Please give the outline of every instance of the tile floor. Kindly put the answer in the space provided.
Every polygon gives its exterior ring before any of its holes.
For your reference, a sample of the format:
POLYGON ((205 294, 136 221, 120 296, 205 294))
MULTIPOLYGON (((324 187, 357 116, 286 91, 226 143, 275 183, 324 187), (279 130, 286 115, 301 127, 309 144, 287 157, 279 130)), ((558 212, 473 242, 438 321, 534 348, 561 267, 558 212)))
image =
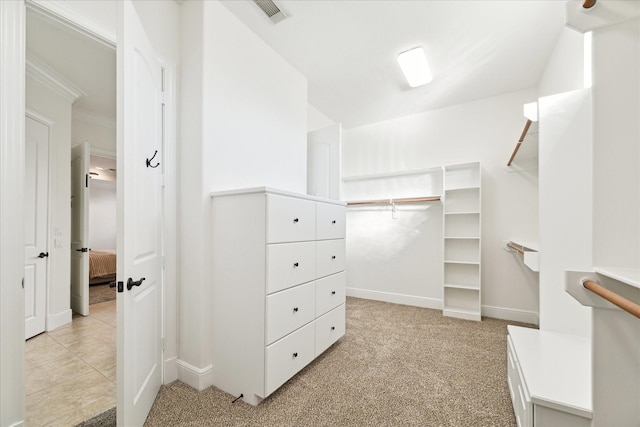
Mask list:
POLYGON ((26 341, 25 352, 26 427, 54 426, 58 427, 73 426, 105 411, 116 405, 116 300, 90 305, 90 315, 86 317, 74 315, 72 322, 51 332, 41 334, 26 341))

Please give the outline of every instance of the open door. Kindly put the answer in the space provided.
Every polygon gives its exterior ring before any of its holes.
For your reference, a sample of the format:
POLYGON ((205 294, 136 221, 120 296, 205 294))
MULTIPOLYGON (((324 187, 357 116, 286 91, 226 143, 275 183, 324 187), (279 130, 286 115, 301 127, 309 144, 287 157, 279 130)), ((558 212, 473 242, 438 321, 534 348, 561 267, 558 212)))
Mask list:
POLYGON ((71 309, 75 312, 84 316, 89 315, 89 266, 88 239, 89 217, 89 184, 90 150, 88 142, 83 142, 72 149, 71 166, 71 293, 71 309))
POLYGON ((117 84, 117 149, 118 191, 117 292, 117 426, 142 426, 160 388, 162 377, 162 245, 162 176, 164 163, 162 153, 162 114, 161 103, 162 73, 161 68, 131 1, 118 1, 117 84))

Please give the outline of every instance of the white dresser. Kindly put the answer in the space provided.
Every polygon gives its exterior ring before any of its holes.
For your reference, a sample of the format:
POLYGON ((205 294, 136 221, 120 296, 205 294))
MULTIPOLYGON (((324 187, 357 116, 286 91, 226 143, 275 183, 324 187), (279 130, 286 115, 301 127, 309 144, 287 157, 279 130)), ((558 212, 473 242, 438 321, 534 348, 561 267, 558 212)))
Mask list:
POLYGON ((269 395, 345 334, 345 203, 261 187, 250 189, 212 193, 213 231, 213 359, 214 385, 224 391, 254 405, 269 395))

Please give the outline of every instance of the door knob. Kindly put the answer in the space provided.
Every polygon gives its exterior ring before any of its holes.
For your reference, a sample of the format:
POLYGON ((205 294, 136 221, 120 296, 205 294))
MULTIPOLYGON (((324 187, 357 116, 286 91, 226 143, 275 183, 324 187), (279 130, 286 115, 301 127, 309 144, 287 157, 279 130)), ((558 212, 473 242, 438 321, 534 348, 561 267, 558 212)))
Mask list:
POLYGON ((47 252, 41 252, 38 256, 38 258, 44 258, 49 256, 49 253, 47 252))
POLYGON ((128 278, 127 283, 127 290, 131 290, 134 286, 140 286, 145 279, 143 276, 141 279, 137 281, 133 281, 132 278, 128 278))

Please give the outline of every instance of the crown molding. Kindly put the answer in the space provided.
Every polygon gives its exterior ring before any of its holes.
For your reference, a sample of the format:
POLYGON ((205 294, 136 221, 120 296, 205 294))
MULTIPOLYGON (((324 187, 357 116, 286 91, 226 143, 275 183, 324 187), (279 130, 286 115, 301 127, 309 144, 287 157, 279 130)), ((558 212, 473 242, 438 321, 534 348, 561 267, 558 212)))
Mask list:
POLYGON ((55 0, 26 0, 26 6, 31 9, 53 19, 57 22, 72 30, 80 32, 105 46, 115 50, 116 46, 116 34, 113 29, 88 18, 62 2, 55 0))
POLYGON ((26 59, 26 72, 28 76, 39 82, 71 103, 77 102, 82 98, 89 95, 81 89, 56 71, 50 66, 31 52, 27 50, 26 59))

